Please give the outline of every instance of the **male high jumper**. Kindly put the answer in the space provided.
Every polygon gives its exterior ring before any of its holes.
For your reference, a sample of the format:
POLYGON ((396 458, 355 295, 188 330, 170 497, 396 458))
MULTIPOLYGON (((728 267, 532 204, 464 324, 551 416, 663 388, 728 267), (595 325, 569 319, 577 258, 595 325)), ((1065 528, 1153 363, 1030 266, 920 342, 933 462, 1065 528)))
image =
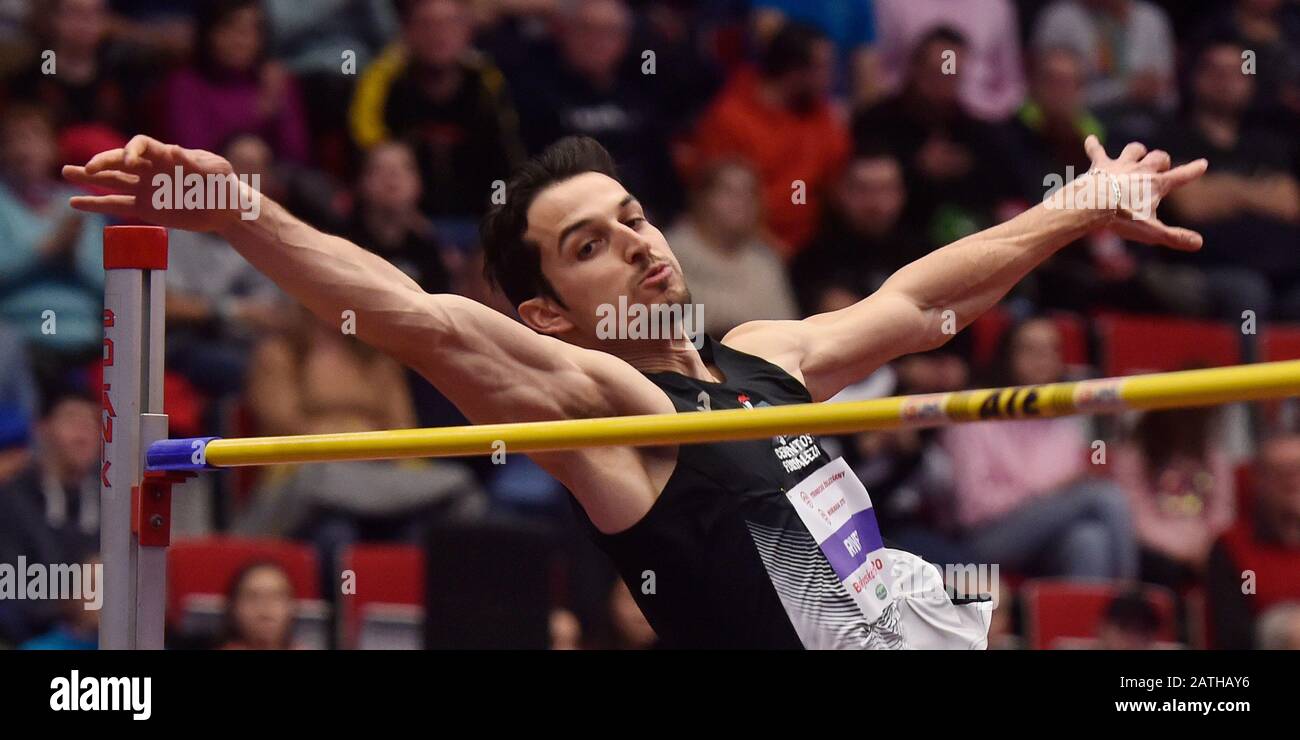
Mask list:
MULTIPOLYGON (((1172 168, 1169 155, 1132 142, 1112 161, 1094 137, 1084 143, 1093 167, 1049 199, 1000 225, 958 240, 898 270, 877 292, 848 308, 798 321, 752 321, 700 346, 681 333, 654 339, 616 339, 597 329, 612 304, 691 307, 686 278, 667 241, 617 179, 609 154, 591 139, 564 138, 518 170, 481 226, 486 268, 518 311, 519 322, 464 296, 426 293, 408 276, 373 253, 307 225, 261 195, 257 218, 243 219, 239 208, 155 209, 153 191, 176 175, 232 175, 231 163, 214 154, 136 136, 125 147, 99 153, 83 167, 65 167, 67 180, 111 192, 72 198, 79 209, 186 230, 213 232, 324 321, 336 322, 351 309, 358 337, 417 370, 476 424, 684 412, 823 401, 897 357, 938 347, 951 338, 951 317, 960 330, 1000 300, 1028 272, 1066 245, 1095 229, 1108 228, 1127 239, 1191 252, 1201 247, 1199 234, 1160 223, 1154 211, 1161 198, 1205 172, 1204 159, 1172 168)), ((667 447, 606 447, 531 455, 535 461, 567 487, 664 644, 682 647, 984 647, 988 624, 987 607, 955 604, 943 593, 933 567, 906 553, 884 548, 862 486, 809 435, 667 447), (922 587, 907 584, 897 573, 923 571, 922 587)))

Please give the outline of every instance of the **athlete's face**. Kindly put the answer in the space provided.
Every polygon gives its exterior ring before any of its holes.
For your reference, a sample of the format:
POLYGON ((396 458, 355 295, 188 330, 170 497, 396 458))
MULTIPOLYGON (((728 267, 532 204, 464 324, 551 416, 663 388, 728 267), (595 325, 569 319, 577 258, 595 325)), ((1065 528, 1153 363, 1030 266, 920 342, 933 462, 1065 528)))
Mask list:
POLYGON ((646 219, 641 205, 615 179, 590 171, 548 187, 536 196, 528 211, 525 238, 539 249, 541 269, 566 306, 546 297, 532 298, 519 306, 520 316, 534 329, 586 346, 600 346, 595 330, 607 305, 617 307, 622 296, 629 307, 637 303, 645 306, 687 304, 691 300, 679 265, 662 233, 646 219))

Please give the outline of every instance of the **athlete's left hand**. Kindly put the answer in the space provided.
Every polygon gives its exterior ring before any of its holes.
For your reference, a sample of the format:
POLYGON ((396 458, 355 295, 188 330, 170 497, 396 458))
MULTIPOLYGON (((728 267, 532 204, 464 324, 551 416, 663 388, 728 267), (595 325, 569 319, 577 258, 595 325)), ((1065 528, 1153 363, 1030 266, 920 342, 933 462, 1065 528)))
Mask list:
MULTIPOLYGON (((1110 226, 1121 237, 1133 241, 1164 246, 1183 251, 1196 251, 1203 245, 1201 234, 1189 229, 1169 226, 1160 221, 1156 214, 1159 203, 1171 192, 1199 178, 1208 168, 1208 160, 1200 159, 1172 168, 1169 153, 1158 149, 1150 151, 1139 142, 1128 143, 1117 159, 1111 159, 1095 136, 1088 136, 1084 146, 1094 169, 1113 177, 1120 193, 1116 219, 1110 226)), ((1112 188, 1109 182, 1098 186, 1100 191, 1109 196, 1112 188)))

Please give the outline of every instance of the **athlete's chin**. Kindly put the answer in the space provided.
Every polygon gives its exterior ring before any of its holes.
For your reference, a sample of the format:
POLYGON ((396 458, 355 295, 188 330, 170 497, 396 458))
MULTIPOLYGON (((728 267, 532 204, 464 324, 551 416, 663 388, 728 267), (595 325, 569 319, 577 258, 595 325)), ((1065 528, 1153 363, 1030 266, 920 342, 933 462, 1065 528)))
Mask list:
POLYGON ((676 305, 685 305, 690 303, 691 295, 684 285, 671 283, 660 286, 644 286, 641 290, 642 298, 641 302, 648 306, 657 305, 671 306, 676 305))

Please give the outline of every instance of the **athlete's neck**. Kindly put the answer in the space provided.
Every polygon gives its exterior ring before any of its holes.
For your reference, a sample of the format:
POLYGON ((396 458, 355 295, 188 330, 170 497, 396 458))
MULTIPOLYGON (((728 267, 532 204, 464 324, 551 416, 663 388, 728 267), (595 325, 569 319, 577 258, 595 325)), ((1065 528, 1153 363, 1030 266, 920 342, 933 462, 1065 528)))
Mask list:
POLYGON ((647 373, 673 372, 692 378, 709 382, 720 382, 725 379, 715 375, 705 363, 699 352, 689 339, 680 338, 664 340, 639 340, 619 342, 605 348, 606 351, 619 357, 640 371, 647 373))

